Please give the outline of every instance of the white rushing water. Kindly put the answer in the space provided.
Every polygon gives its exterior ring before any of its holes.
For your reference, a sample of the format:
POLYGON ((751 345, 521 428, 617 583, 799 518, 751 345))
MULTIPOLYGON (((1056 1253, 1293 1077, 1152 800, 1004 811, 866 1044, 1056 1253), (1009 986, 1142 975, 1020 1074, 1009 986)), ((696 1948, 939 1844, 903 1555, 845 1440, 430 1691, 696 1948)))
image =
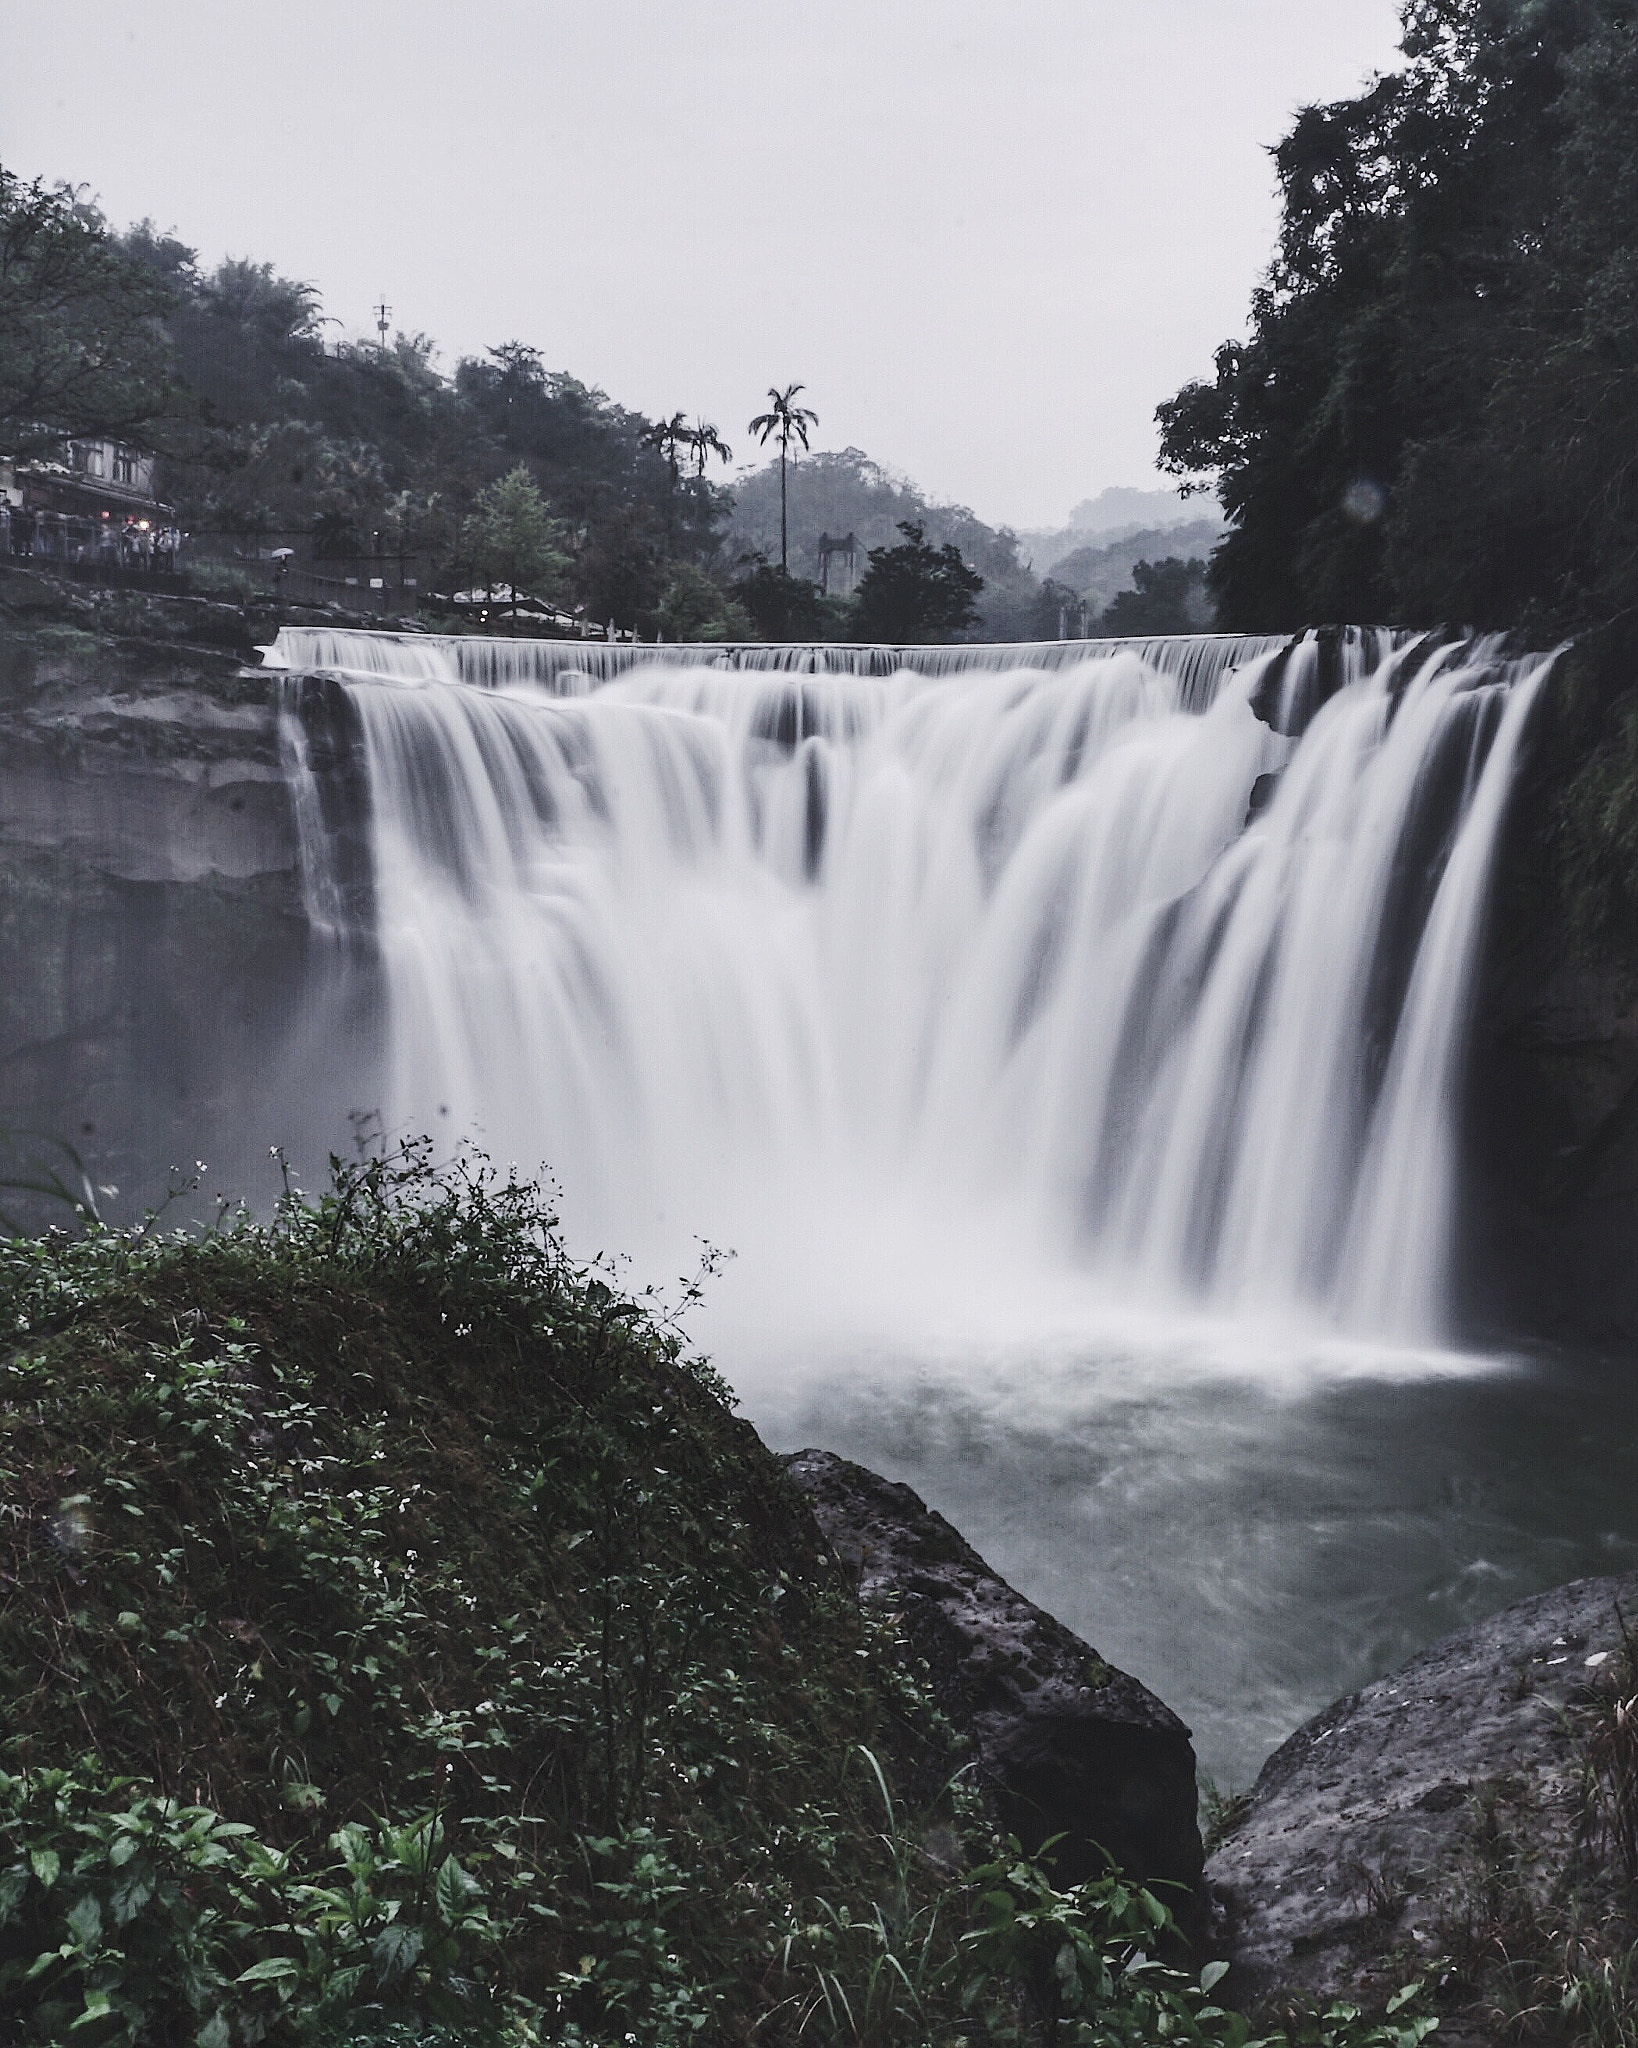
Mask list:
MULTIPOLYGON (((840 1297, 914 1295, 913 1265, 938 1267, 938 1289, 1007 1267, 1132 1310, 1305 1318, 1321 1326, 1425 1347, 1449 1335, 1457 1094, 1488 881, 1526 714, 1547 660, 1502 661, 1495 645, 1352 632, 1337 643, 1205 639, 996 649, 634 649, 285 630, 269 660, 297 677, 328 674, 357 718, 370 885, 353 920, 379 949, 390 1047, 379 1102, 389 1127, 477 1137, 494 1156, 557 1175, 581 1239, 664 1258, 697 1235, 738 1247, 787 1321, 820 1318, 840 1297)), ((318 923, 346 925, 335 834, 302 718, 288 718, 310 907, 318 923)))

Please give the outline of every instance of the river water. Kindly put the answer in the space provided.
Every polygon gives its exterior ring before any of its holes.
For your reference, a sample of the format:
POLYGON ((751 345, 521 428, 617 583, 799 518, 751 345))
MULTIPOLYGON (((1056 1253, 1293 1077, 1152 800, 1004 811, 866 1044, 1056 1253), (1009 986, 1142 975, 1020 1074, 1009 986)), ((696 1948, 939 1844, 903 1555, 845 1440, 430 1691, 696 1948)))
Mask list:
POLYGON ((1428 1361, 1356 1350, 1347 1358, 1243 1331, 1170 1329, 1088 1342, 1065 1332, 1032 1345, 897 1349, 864 1343, 778 1360, 744 1330, 724 1329, 716 1353, 766 1435, 782 1449, 818 1443, 912 1485, 1008 1578, 1170 1703, 1190 1723, 1203 1770, 1224 1790, 1249 1784, 1266 1755, 1303 1720, 1443 1635, 1517 1599, 1572 1578, 1638 1568, 1638 1395, 1629 1361, 1531 1354, 1428 1361))

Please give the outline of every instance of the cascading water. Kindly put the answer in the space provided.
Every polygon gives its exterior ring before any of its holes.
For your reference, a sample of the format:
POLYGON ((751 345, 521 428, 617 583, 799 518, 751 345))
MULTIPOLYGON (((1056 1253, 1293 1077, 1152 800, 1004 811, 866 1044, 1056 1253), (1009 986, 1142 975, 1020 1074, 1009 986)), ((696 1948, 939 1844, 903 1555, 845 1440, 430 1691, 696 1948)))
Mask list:
POLYGON ((1487 886, 1522 729, 1548 658, 1503 659, 1496 644, 1376 634, 949 649, 624 649, 285 629, 270 664, 339 683, 356 727, 367 811, 368 886, 349 897, 303 718, 289 717, 309 903, 318 922, 359 925, 380 949, 389 1047, 380 1105, 390 1127, 476 1134, 492 1153, 558 1174, 572 1214, 608 1245, 641 1249, 692 1235, 768 1245, 846 1290, 848 1245, 887 1242, 902 1219, 975 1257, 988 1245, 1091 1277, 1111 1299, 1314 1316, 1345 1328, 1425 1344, 1448 1333, 1457 1084, 1487 886))

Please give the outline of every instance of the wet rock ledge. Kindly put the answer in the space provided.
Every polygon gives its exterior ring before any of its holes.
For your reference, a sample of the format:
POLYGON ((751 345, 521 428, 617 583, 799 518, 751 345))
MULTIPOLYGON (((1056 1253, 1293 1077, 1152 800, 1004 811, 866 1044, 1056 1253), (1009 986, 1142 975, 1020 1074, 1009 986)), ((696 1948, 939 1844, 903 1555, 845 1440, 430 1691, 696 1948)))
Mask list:
POLYGON ((1003 1826, 1032 1851, 1049 1837, 1062 1836, 1051 1856, 1059 1884, 1075 1883, 1105 1869, 1101 1848, 1132 1874, 1194 1887, 1201 1875, 1203 1852, 1198 1827, 1195 1759, 1188 1727, 1138 1681, 1110 1666, 1073 1632, 1007 1585, 949 1523, 908 1488, 825 1451, 807 1449, 784 1460, 833 1551, 855 1576, 862 1603, 896 1609, 914 1650, 928 1663, 935 1700, 956 1726, 973 1737, 981 1783, 1003 1826))

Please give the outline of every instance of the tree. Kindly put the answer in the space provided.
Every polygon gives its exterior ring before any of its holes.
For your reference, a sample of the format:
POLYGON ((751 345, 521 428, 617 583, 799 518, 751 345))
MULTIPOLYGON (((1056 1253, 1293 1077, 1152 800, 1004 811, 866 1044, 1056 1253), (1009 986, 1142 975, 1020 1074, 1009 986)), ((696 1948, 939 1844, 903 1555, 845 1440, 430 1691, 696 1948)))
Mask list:
POLYGON ((1137 561, 1132 572, 1133 588, 1118 592, 1097 620, 1095 638, 1136 638, 1207 631, 1212 623, 1212 609, 1206 586, 1206 562, 1199 558, 1168 557, 1159 561, 1137 561))
POLYGON ((744 609, 699 566, 684 561, 675 567, 661 601, 656 620, 657 627, 666 640, 682 642, 742 641, 751 638, 751 622, 744 609))
POLYGON ((54 452, 72 435, 137 440, 148 432, 165 409, 169 393, 169 349, 161 321, 173 295, 153 268, 115 245, 99 213, 64 188, 49 191, 39 179, 28 185, 0 166, 0 446, 19 459, 54 452))
POLYGON ((601 623, 612 620, 624 627, 637 625, 651 631, 664 587, 662 557, 652 513, 640 505, 618 507, 601 520, 575 558, 574 587, 591 620, 601 623))
POLYGON ((694 454, 696 478, 704 478, 708 456, 716 454, 725 466, 732 458, 731 448, 723 441, 717 428, 713 425, 697 418, 693 427, 687 431, 686 439, 694 454))
POLYGON ((899 522, 904 541, 896 546, 870 549, 867 567, 854 596, 854 623, 859 639, 892 643, 950 640, 977 621, 977 599, 985 580, 965 563, 953 542, 936 549, 925 540, 923 526, 916 522, 899 522))
POLYGON ((819 424, 817 413, 793 404, 796 394, 806 387, 794 382, 782 392, 771 386, 769 390, 770 411, 752 418, 748 428, 764 446, 771 437, 778 439, 780 451, 781 535, 781 568, 788 572, 787 461, 790 440, 798 439, 804 451, 808 448, 808 429, 819 424))
POLYGON ((1403 66, 1356 99, 1303 110, 1275 153, 1284 211, 1274 262, 1253 298, 1250 338, 1218 349, 1212 378, 1188 385, 1159 409, 1164 467, 1191 480, 1215 480, 1232 528, 1212 559, 1210 579, 1227 627, 1257 630, 1343 617, 1519 627, 1537 636, 1638 615, 1638 273, 1631 228, 1638 211, 1638 19, 1623 0, 1405 0, 1403 66))
POLYGON ((791 576, 787 571, 759 559, 734 585, 734 594, 763 640, 783 642, 832 639, 838 636, 832 611, 842 609, 842 600, 826 600, 811 579, 791 576))
POLYGON ((512 617, 516 618, 519 595, 526 590, 534 596, 557 596, 570 564, 561 547, 559 529, 528 470, 520 464, 479 494, 476 509, 463 528, 463 543, 472 560, 476 577, 487 587, 509 586, 512 617))
MULTIPOLYGON (((669 420, 651 423, 641 434, 641 445, 660 454, 666 462, 672 491, 676 491, 680 478, 679 449, 692 441, 683 412, 677 411, 669 420)), ((703 472, 703 460, 700 466, 703 472)))

